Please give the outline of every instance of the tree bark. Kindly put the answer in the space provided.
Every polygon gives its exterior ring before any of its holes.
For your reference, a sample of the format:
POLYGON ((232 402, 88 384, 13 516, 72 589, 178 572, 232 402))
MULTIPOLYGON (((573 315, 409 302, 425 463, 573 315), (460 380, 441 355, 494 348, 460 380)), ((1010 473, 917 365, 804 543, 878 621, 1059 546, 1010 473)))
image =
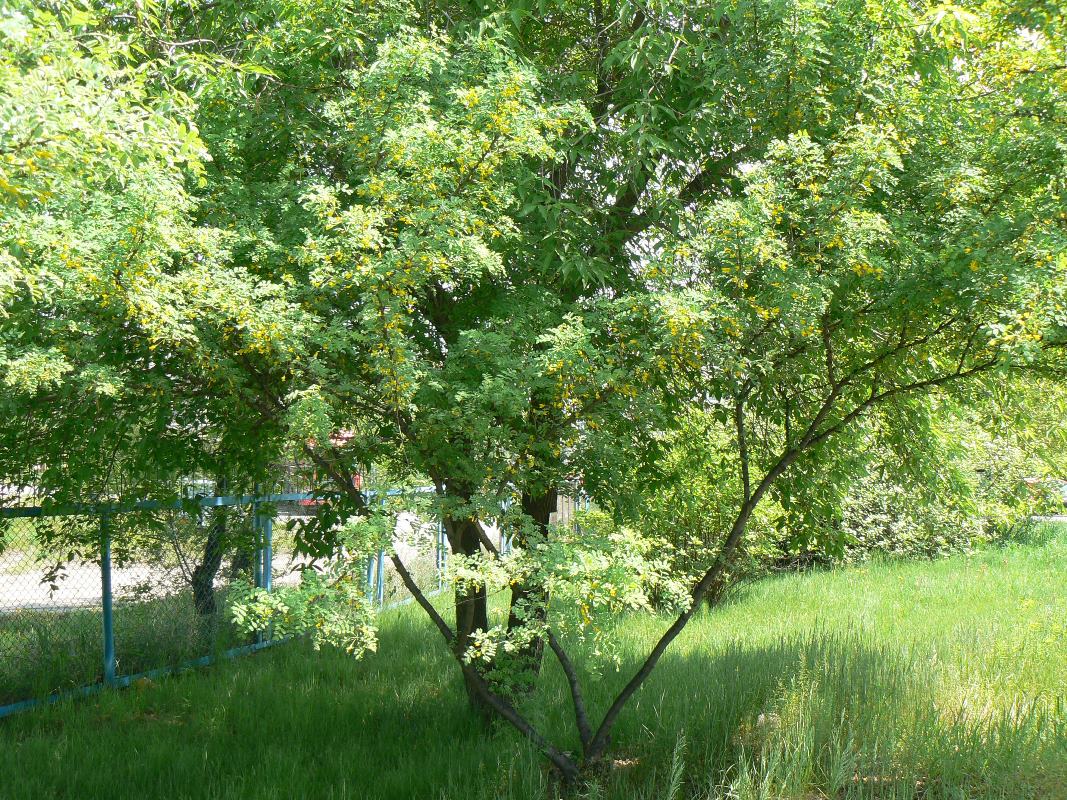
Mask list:
POLYGON ((224 508, 214 510, 200 561, 194 569, 191 578, 194 607, 198 616, 204 617, 213 615, 218 611, 214 588, 214 582, 223 560, 223 543, 226 533, 226 513, 224 508))
MULTIPOLYGON (((475 633, 488 630, 488 605, 486 588, 483 584, 476 586, 457 587, 455 594, 456 622, 456 650, 461 655, 467 650, 475 633)), ((482 547, 477 520, 472 518, 445 519, 445 529, 453 552, 468 556, 476 555, 482 547)), ((486 705, 483 693, 479 688, 468 671, 464 671, 464 680, 471 706, 482 715, 489 716, 492 710, 486 705)))
POLYGON ((250 580, 253 572, 253 564, 252 551, 246 547, 240 547, 234 553, 230 562, 230 573, 231 579, 235 579, 239 577, 248 577, 250 580))
MULTIPOLYGON (((543 622, 546 618, 549 597, 542 587, 519 583, 512 587, 508 624, 509 633, 531 621, 543 622), (525 619, 520 615, 519 609, 524 604, 529 609, 525 619)), ((524 492, 521 497, 522 512, 531 519, 537 533, 547 537, 549 533, 550 516, 557 510, 558 496, 556 488, 552 487, 537 496, 524 492)), ((544 640, 539 637, 514 654, 516 665, 523 674, 527 674, 532 678, 539 675, 544 656, 544 640)), ((524 534, 518 534, 513 542, 521 547, 528 543, 524 534)))

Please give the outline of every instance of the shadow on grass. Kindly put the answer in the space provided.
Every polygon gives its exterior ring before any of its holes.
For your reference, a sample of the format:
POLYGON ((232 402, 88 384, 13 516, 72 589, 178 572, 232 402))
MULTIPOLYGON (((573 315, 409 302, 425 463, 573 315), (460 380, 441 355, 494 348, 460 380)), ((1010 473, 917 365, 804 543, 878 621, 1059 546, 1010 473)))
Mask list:
MULTIPOLYGON (((0 782, 11 799, 51 796, 133 798, 545 798, 549 783, 541 759, 504 725, 487 732, 467 708, 457 671, 431 630, 407 613, 383 629, 380 651, 358 663, 337 652, 314 653, 302 642, 231 664, 9 721, 6 733, 13 746, 0 749, 0 782)), ((946 685, 933 660, 853 634, 787 637, 760 647, 737 642, 671 652, 623 716, 615 737, 618 768, 583 794, 590 798, 885 798, 1026 798, 1059 800, 1067 747, 1063 709, 1036 704, 980 709, 966 707, 966 694, 946 685)), ((560 672, 550 665, 540 689, 523 703, 539 727, 567 743, 570 719, 560 672)), ((601 709, 635 664, 597 680, 586 675, 590 703, 601 709)))
MULTIPOLYGON (((103 678, 102 611, 93 608, 52 610, 29 609, 0 614, 0 705, 41 697, 101 682, 103 678)), ((225 608, 210 618, 196 615, 189 591, 138 602, 122 601, 115 604, 114 623, 117 666, 120 675, 130 675, 158 668, 176 665, 247 642, 247 635, 240 633, 229 621, 225 608)))
MULTIPOLYGON (((966 686, 953 685, 938 668, 937 654, 878 642, 858 632, 785 637, 760 647, 737 642, 667 656, 620 723, 615 738, 620 768, 599 787, 605 798, 661 797, 670 790, 669 769, 683 742, 685 767, 680 797, 785 798, 847 797, 908 798, 1033 798, 1061 800, 1067 793, 1067 707, 1062 701, 1007 699, 1003 705, 974 706, 966 686)), ((618 682, 612 677, 595 688, 595 702, 602 708, 618 682)), ((622 668, 628 676, 636 663, 622 668)))

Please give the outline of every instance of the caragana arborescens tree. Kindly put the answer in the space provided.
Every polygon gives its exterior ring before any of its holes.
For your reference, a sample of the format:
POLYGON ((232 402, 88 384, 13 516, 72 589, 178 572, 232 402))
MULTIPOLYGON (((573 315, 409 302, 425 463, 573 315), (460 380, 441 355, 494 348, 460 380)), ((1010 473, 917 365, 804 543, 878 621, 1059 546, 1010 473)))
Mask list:
POLYGON ((167 101, 150 90, 148 75, 123 62, 121 46, 111 37, 78 38, 87 31, 39 8, 3 9, 0 56, 0 241, 0 366, 4 391, 0 398, 7 423, 1 442, 5 484, 48 486, 51 466, 67 473, 54 484, 75 484, 93 497, 107 481, 109 454, 121 438, 110 422, 125 374, 138 366, 127 362, 133 353, 115 351, 126 316, 112 286, 119 283, 133 293, 140 278, 187 228, 184 166, 199 164, 203 148, 179 118, 190 110, 177 92, 171 101, 174 115, 159 110, 167 101), (100 419, 94 427, 85 424, 90 411, 100 419))
MULTIPOLYGON (((250 254, 290 300, 318 316, 308 318, 293 356, 257 366, 267 400, 331 426, 355 427, 350 452, 378 457, 383 445, 401 453, 396 462, 431 475, 448 503, 453 548, 485 559, 486 570, 515 568, 528 596, 544 598, 548 572, 496 561, 477 519, 509 483, 532 497, 554 491, 567 473, 580 473, 594 494, 605 493, 622 460, 640 449, 632 441, 670 424, 671 407, 696 402, 733 432, 739 503, 706 570, 691 586, 691 601, 595 725, 569 658, 542 614, 523 617, 556 654, 570 679, 581 757, 548 742, 483 678, 483 653, 498 652, 509 631, 485 631, 484 586, 469 580, 458 596, 456 629, 418 597, 460 660, 470 691, 535 741, 568 777, 604 758, 617 717, 741 547, 753 512, 771 495, 787 508, 815 500, 868 412, 899 420, 928 393, 1028 362, 1047 344, 1046 331, 1063 314, 1063 28, 1054 7, 786 3, 639 6, 612 3, 518 5, 473 19, 458 8, 404 18, 453 28, 447 39, 391 31, 376 45, 343 57, 345 96, 323 102, 322 118, 284 171, 311 188, 280 187, 307 218, 302 227, 273 225, 250 254)), ((344 453, 333 452, 329 464, 343 473, 344 453)))
MULTIPOLYGON (((541 370, 536 355, 541 335, 559 323, 565 306, 528 280, 521 265, 509 274, 504 255, 521 234, 507 212, 517 204, 516 186, 528 178, 530 165, 554 161, 564 131, 588 125, 578 105, 542 103, 536 77, 493 38, 420 34, 399 24, 416 18, 398 7, 352 19, 344 8, 320 10, 339 17, 311 19, 301 7, 264 8, 264 33, 244 55, 269 72, 259 88, 220 84, 202 98, 201 130, 215 156, 201 202, 205 219, 234 227, 231 272, 178 273, 168 288, 170 300, 203 335, 188 345, 206 360, 231 366, 251 411, 285 421, 336 492, 339 514, 363 504, 351 481, 360 464, 388 462, 399 472, 429 476, 438 487, 453 552, 472 556, 482 550, 481 507, 496 500, 539 440, 529 438, 525 418, 541 370), (250 281, 286 303, 285 319, 271 320, 252 337, 218 305, 223 281, 250 281), (264 118, 301 120, 282 129, 264 128, 264 118), (346 445, 331 446, 329 433, 345 430, 346 445)), ((456 603, 460 640, 488 626, 485 591, 476 582, 459 590, 456 603)), ((223 37, 229 19, 218 9, 223 37)))
MULTIPOLYGON (((359 463, 387 462, 395 472, 433 478, 454 551, 466 557, 452 626, 408 583, 458 659, 471 697, 530 737, 568 779, 605 759, 615 721, 745 542, 749 521, 767 498, 798 507, 828 485, 867 413, 901 421, 924 395, 1023 364, 1057 341, 1049 331, 1064 322, 1064 28, 1057 5, 990 2, 953 6, 896 2, 517 2, 492 5, 313 2, 165 6, 144 50, 230 58, 244 69, 187 81, 198 102, 196 122, 211 158, 202 185, 189 184, 189 216, 200 239, 141 283, 152 304, 145 340, 172 359, 167 375, 203 374, 220 407, 264 423, 304 451, 338 492, 337 515, 366 512, 350 480, 359 463), (652 459, 660 433, 691 405, 718 417, 735 452, 738 506, 671 626, 609 708, 593 716, 546 600, 581 541, 556 536, 545 524, 556 493, 572 477, 605 500, 634 459, 652 459), (546 741, 496 679, 492 654, 510 645, 536 666, 538 641, 547 643, 569 677, 579 748, 546 741), (480 524, 512 493, 525 513, 518 558, 498 559, 480 524), (510 630, 489 630, 486 588, 513 585, 516 602, 510 630)), ((617 583, 587 583, 581 609, 619 609, 617 583)), ((115 13, 100 24, 137 35, 137 20, 115 13)))
MULTIPOLYGON (((223 464, 253 463, 255 455, 241 456, 258 420, 237 418, 224 378, 163 344, 178 333, 179 322, 156 289, 161 277, 191 262, 208 270, 224 249, 217 231, 194 225, 187 184, 202 181, 206 151, 193 126, 194 102, 173 82, 180 65, 173 58, 144 58, 144 41, 127 32, 98 30, 98 16, 76 3, 50 10, 29 3, 6 6, 0 20, 4 46, 0 54, 0 321, 0 366, 4 391, 0 396, 6 423, 0 443, 4 484, 31 487, 39 497, 57 502, 145 496, 178 476, 201 470, 217 475, 223 464)), ((199 73, 208 67, 190 58, 184 68, 199 73)))

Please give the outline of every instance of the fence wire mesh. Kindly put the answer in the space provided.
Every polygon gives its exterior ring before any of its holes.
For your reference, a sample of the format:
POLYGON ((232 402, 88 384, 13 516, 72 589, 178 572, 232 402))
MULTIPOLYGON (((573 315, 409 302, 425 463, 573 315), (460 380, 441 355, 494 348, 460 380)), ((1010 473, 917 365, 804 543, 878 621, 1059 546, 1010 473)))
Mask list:
MULTIPOLYGON (((295 529, 320 510, 321 502, 310 495, 293 494, 265 504, 249 498, 209 497, 171 507, 151 506, 111 513, 61 513, 32 508, 1 508, 0 527, 0 716, 21 708, 24 702, 107 683, 122 685, 153 671, 209 661, 221 655, 270 644, 270 629, 249 634, 232 623, 231 590, 237 580, 265 588, 298 584, 304 570, 321 568, 329 558, 316 561, 297 554, 295 529)), ((448 548, 439 522, 420 511, 400 513, 392 545, 423 592, 430 594, 442 589, 448 548)), ((367 561, 366 594, 380 606, 398 605, 411 599, 385 548, 367 561)))
POLYGON ((229 589, 236 580, 253 581, 261 545, 254 539, 255 516, 251 504, 199 509, 194 514, 172 509, 123 515, 111 519, 112 563, 112 587, 114 598, 114 631, 116 670, 121 675, 137 674, 167 665, 180 664, 256 641, 234 627, 229 610, 229 589))
POLYGON ((96 521, 90 517, 0 519, 0 705, 101 680, 102 661, 101 575, 98 565, 92 563, 96 548, 77 545, 93 535, 96 521))

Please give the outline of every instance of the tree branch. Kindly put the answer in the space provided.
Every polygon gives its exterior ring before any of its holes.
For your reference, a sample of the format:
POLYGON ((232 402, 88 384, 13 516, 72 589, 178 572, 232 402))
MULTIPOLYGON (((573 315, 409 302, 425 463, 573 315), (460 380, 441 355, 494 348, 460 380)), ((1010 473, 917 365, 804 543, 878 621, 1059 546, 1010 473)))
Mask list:
POLYGON ((445 620, 420 589, 401 559, 397 553, 391 553, 390 558, 402 581, 408 590, 434 623, 447 643, 451 645, 455 640, 455 634, 445 620))
POLYGON ((750 467, 745 426, 744 411, 745 398, 741 396, 735 401, 734 414, 743 491, 743 499, 746 504, 751 499, 750 467))
POLYGON ((953 381, 962 379, 992 368, 999 362, 994 357, 965 370, 959 367, 952 373, 933 378, 897 386, 878 392, 873 384, 868 398, 849 412, 835 424, 806 439, 805 449, 815 446, 841 430, 871 407, 892 397, 925 388, 940 386, 953 381))
MULTIPOLYGON (((742 147, 707 164, 685 184, 675 197, 676 202, 682 206, 687 206, 712 189, 721 187, 725 179, 748 151, 748 147, 742 147)), ((623 244, 627 243, 647 229, 654 221, 654 216, 650 211, 632 215, 629 221, 623 228, 623 244)))
POLYGON ((638 670, 609 707, 587 750, 587 761, 595 761, 602 757, 610 741, 610 733, 619 715, 632 696, 644 683, 670 644, 688 623, 702 599, 721 576, 730 558, 742 539, 752 513, 772 485, 797 459, 801 454, 838 432, 872 406, 898 394, 945 384, 951 381, 965 378, 995 365, 998 359, 992 358, 968 369, 957 368, 953 373, 877 392, 873 387, 870 397, 829 428, 818 431, 840 396, 843 383, 836 384, 830 391, 796 447, 785 451, 762 479, 748 500, 742 504, 731 530, 716 559, 692 590, 692 603, 663 634, 638 670))
POLYGON ((547 637, 549 645, 556 656, 562 668, 567 679, 571 694, 576 724, 583 751, 587 753, 592 739, 592 732, 580 683, 576 670, 567 653, 551 630, 547 630, 547 637))
POLYGON ((518 731, 540 749, 567 780, 573 780, 579 775, 576 763, 555 747, 520 714, 508 700, 494 693, 485 679, 473 665, 464 661, 463 654, 455 650, 456 638, 454 633, 414 580, 398 555, 394 553, 390 557, 405 586, 433 622, 449 645, 449 649, 465 675, 485 702, 518 731))

